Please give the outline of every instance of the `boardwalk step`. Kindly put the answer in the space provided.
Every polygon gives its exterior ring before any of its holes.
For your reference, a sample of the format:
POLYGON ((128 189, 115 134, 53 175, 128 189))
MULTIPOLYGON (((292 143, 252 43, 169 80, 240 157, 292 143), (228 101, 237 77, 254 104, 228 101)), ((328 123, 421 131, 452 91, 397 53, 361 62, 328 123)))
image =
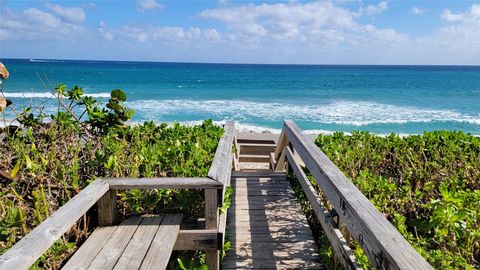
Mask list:
POLYGON ((239 157, 239 162, 251 162, 268 163, 269 165, 270 160, 270 156, 267 154, 263 155, 259 154, 240 154, 239 157))

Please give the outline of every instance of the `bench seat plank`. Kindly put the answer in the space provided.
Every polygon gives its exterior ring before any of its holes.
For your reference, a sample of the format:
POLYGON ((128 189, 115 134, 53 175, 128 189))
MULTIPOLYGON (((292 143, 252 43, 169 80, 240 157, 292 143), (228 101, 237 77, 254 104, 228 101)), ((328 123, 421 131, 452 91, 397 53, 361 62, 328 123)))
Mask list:
POLYGON ((141 217, 134 217, 126 220, 120 224, 111 237, 89 266, 88 269, 94 269, 96 270, 101 269, 108 270, 113 268, 118 260, 122 254, 125 248, 134 234, 143 218, 141 217))
POLYGON ((119 260, 115 266, 114 270, 122 270, 139 269, 155 235, 156 235, 163 218, 163 215, 159 216, 149 216, 145 217, 127 246, 124 251, 119 260))
POLYGON ((83 270, 88 268, 88 267, 96 256, 101 250, 114 232, 119 227, 115 226, 109 226, 105 227, 100 227, 95 230, 68 261, 62 269, 65 270, 83 270))
POLYGON ((166 215, 163 220, 161 225, 158 230, 145 257, 140 269, 166 269, 174 246, 178 236, 180 229, 180 225, 183 217, 180 213, 176 215, 166 215))

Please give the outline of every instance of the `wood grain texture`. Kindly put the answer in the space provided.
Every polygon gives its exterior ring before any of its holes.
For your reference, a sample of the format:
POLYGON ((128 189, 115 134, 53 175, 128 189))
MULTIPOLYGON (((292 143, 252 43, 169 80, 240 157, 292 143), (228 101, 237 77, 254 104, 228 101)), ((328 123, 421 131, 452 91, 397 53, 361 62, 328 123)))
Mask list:
POLYGON ((286 146, 284 151, 297 178, 317 217, 322 227, 324 232, 332 246, 335 255, 346 269, 362 269, 358 264, 356 259, 346 240, 339 229, 336 226, 329 211, 325 207, 312 185, 300 166, 296 163, 296 159, 288 146, 286 146))
POLYGON ((372 264, 378 269, 433 269, 403 237, 395 228, 344 175, 312 141, 304 136, 302 132, 294 122, 289 120, 285 120, 284 130, 288 139, 311 173, 338 213, 345 222, 352 234, 353 238, 357 240, 372 264))
POLYGON ((140 269, 144 270, 157 269, 166 269, 172 252, 180 230, 180 225, 182 221, 182 215, 175 214, 177 215, 165 215, 165 216, 156 234, 144 259, 140 269))
POLYGON ((162 222, 164 216, 162 214, 158 216, 150 216, 144 217, 141 223, 125 249, 122 254, 120 258, 113 269, 117 270, 122 270, 139 269, 142 263, 151 244, 154 237, 159 229, 159 227, 162 222))
POLYGON ((99 225, 104 226, 115 225, 118 221, 117 204, 116 200, 117 196, 117 190, 110 190, 99 199, 97 203, 99 225))
POLYGON ((133 217, 123 221, 117 228, 110 238, 105 244, 101 251, 97 255, 87 269, 95 270, 98 269, 105 269, 103 270, 113 269, 117 262, 123 254, 124 250, 137 230, 139 225, 143 219, 142 217, 133 217))
POLYGON ((296 202, 291 188, 285 174, 272 173, 272 178, 268 178, 268 174, 246 173, 237 172, 232 178, 232 186, 234 190, 227 226, 228 239, 232 242, 232 250, 229 250, 222 264, 222 269, 322 269, 323 265, 319 261, 317 250, 311 231, 305 216, 296 202), (276 191, 286 195, 269 195, 268 191, 274 186, 276 191))
POLYGON ((218 242, 219 238, 219 232, 215 229, 205 230, 207 229, 200 229, 198 230, 180 230, 178 237, 174 246, 174 250, 208 250, 217 249, 219 244, 218 242))
POLYGON ((141 189, 198 189, 215 188, 219 189, 223 188, 223 185, 214 180, 207 178, 200 178, 202 177, 194 178, 170 178, 166 177, 164 178, 116 178, 104 179, 105 182, 109 184, 112 190, 118 190, 141 189))
POLYGON ((234 122, 227 122, 224 127, 224 134, 220 140, 216 150, 215 155, 208 173, 208 177, 212 179, 216 180, 223 184, 227 181, 227 174, 231 172, 232 166, 232 149, 235 130, 234 122))
MULTIPOLYGON (((205 229, 214 229, 218 231, 218 220, 219 216, 218 205, 218 194, 216 190, 211 190, 207 189, 205 192, 205 229)), ((217 248, 210 250, 205 250, 206 256, 205 260, 209 270, 211 269, 215 270, 219 269, 219 252, 217 248)))
POLYGON ((109 226, 105 227, 100 227, 94 230, 94 231, 67 262, 61 270, 82 270, 87 269, 90 264, 106 243, 117 228, 117 226, 109 226))
POLYGON ((48 218, 25 236, 16 244, 0 257, 0 269, 27 269, 54 243, 80 218, 109 190, 109 184, 102 180, 96 180, 88 186, 63 206, 56 211, 48 218))

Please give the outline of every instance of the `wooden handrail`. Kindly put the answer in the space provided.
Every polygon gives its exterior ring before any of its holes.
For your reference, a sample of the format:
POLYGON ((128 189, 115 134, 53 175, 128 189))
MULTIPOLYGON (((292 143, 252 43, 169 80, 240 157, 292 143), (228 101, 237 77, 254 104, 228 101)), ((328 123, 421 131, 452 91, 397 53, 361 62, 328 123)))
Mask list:
POLYGON ((230 185, 230 182, 233 160, 235 153, 231 153, 235 138, 235 127, 233 122, 226 122, 224 129, 224 133, 218 144, 215 155, 208 173, 208 177, 221 183, 222 187, 221 192, 216 192, 215 190, 207 189, 205 191, 205 229, 216 229, 220 235, 219 238, 220 242, 218 247, 210 250, 206 250, 206 263, 209 269, 220 269, 220 257, 219 250, 223 248, 225 234, 226 222, 227 217, 225 213, 219 214, 219 207, 223 202, 226 187, 230 185))
POLYGON ((102 179, 109 184, 111 190, 118 190, 141 189, 208 189, 222 189, 223 185, 217 181, 207 178, 194 177, 192 178, 166 178, 118 178, 102 179))
POLYGON ((300 166, 295 159, 293 154, 288 146, 284 146, 284 152, 286 157, 303 190, 311 205, 314 212, 322 227, 325 234, 329 240, 335 254, 339 260, 346 269, 362 269, 358 264, 356 259, 344 236, 342 234, 334 220, 329 210, 325 206, 314 188, 300 166))
MULTIPOLYGON (((341 219, 347 226, 352 236, 360 245, 372 264, 378 269, 433 269, 427 262, 408 242, 384 216, 369 201, 328 158, 312 141, 304 136, 301 130, 293 121, 285 120, 283 129, 286 139, 282 140, 282 145, 277 146, 283 149, 288 142, 303 161, 306 167, 315 179, 341 219)), ((289 161, 294 160, 292 155, 289 161)))

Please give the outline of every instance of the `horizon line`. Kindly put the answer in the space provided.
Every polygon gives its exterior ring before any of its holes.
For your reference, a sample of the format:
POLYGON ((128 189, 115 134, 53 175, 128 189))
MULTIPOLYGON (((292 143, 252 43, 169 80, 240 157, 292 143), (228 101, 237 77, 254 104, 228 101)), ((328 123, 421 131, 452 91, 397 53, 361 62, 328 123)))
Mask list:
POLYGON ((111 62, 127 62, 150 63, 180 64, 203 64, 226 65, 256 65, 285 66, 386 66, 399 67, 416 66, 420 67, 425 66, 436 67, 480 67, 480 65, 468 64, 352 64, 316 63, 318 64, 310 63, 264 63, 242 62, 199 62, 177 61, 159 61, 137 60, 120 60, 98 59, 72 59, 64 58, 66 59, 58 58, 60 59, 48 58, 11 58, 7 57, 3 58, 0 57, 0 60, 23 60, 58 61, 88 61, 111 62))

